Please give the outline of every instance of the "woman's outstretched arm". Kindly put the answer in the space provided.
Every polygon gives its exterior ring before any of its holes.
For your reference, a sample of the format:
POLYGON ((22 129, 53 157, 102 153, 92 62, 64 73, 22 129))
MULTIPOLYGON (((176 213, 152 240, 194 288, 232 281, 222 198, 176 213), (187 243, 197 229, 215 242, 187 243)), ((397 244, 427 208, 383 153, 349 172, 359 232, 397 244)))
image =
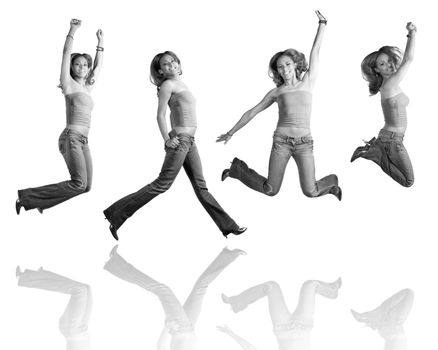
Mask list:
POLYGON ((275 100, 274 93, 277 89, 273 89, 263 98, 261 102, 243 114, 240 120, 234 125, 232 129, 226 133, 221 135, 217 138, 216 142, 221 142, 223 141, 225 145, 231 138, 234 134, 236 132, 242 128, 253 119, 256 115, 272 105, 275 100))
POLYGON ((312 48, 310 53, 309 64, 309 68, 307 74, 308 79, 311 87, 312 88, 316 80, 318 72, 319 60, 319 53, 322 42, 325 29, 327 22, 326 18, 317 10, 315 12, 318 17, 319 21, 317 32, 314 40, 312 48))
POLYGON ((72 78, 71 78, 70 74, 71 58, 71 54, 73 45, 74 35, 76 31, 81 25, 81 20, 75 19, 70 20, 70 28, 66 38, 63 50, 63 54, 61 68, 60 84, 62 88, 66 87, 72 78))
POLYGON ((102 29, 98 29, 96 33, 96 34, 98 41, 96 49, 96 53, 92 72, 93 76, 92 78, 95 82, 96 81, 99 75, 102 65, 103 61, 104 41, 104 37, 102 29))
POLYGON ((225 326, 217 326, 217 329, 222 332, 228 335, 232 338, 241 346, 243 350, 257 350, 254 346, 238 335, 233 332, 227 325, 223 325, 225 326))
POLYGON ((158 96, 159 99, 157 114, 157 120, 160 131, 166 146, 172 148, 176 148, 179 144, 179 140, 177 136, 170 138, 168 134, 168 129, 166 119, 166 114, 168 103, 170 99, 173 89, 172 83, 168 79, 161 84, 158 96))
POLYGON ((407 42, 404 55, 401 63, 398 69, 395 74, 390 77, 385 84, 385 87, 394 87, 398 85, 402 80, 406 74, 410 65, 414 58, 415 44, 415 39, 417 28, 412 22, 407 22, 406 28, 408 31, 407 42))

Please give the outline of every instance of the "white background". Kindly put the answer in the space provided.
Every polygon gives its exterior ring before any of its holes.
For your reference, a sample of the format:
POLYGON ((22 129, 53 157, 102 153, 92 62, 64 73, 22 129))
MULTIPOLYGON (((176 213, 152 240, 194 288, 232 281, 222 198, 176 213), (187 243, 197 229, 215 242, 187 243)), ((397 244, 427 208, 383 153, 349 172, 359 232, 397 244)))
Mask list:
POLYGON ((156 122, 156 88, 148 82, 149 63, 156 53, 172 49, 182 59, 183 79, 197 98, 198 125, 197 140, 209 189, 241 226, 249 226, 246 234, 225 240, 198 202, 183 171, 170 190, 137 212, 119 231, 121 255, 145 273, 170 286, 183 302, 196 278, 225 245, 247 251, 210 286, 196 330, 202 349, 238 349, 237 345, 214 328, 225 323, 261 350, 277 348, 265 300, 253 305, 240 314, 234 314, 221 302, 220 293, 235 294, 255 284, 274 279, 282 286, 289 307, 293 312, 301 283, 307 279, 333 280, 342 275, 344 282, 338 300, 317 299, 312 349, 382 349, 382 339, 372 330, 364 328, 351 317, 350 308, 366 312, 403 287, 411 287, 416 293, 413 310, 405 326, 410 349, 437 349, 436 330, 437 297, 436 250, 436 126, 436 19, 430 1, 250 1, 74 1, 25 0, 7 4, 0 23, 2 50, 0 57, 2 101, 1 178, 2 247, 0 320, 2 349, 61 349, 66 346, 56 324, 69 299, 65 295, 17 287, 14 273, 16 265, 37 270, 39 266, 93 286, 94 308, 89 327, 93 349, 154 349, 164 318, 158 299, 148 292, 119 280, 102 269, 114 244, 102 212, 109 204, 151 182, 158 174, 164 155, 163 144, 156 122), (317 27, 316 8, 327 17, 328 23, 320 57, 320 73, 314 93, 312 121, 317 177, 337 172, 345 196, 340 203, 332 195, 312 200, 301 194, 295 163, 291 161, 280 193, 272 199, 250 190, 231 178, 222 183, 219 176, 235 155, 244 159, 250 166, 266 176, 273 131, 277 120, 277 106, 272 106, 235 135, 226 146, 214 143, 216 136, 229 130, 245 111, 254 105, 274 86, 267 74, 269 60, 275 52, 293 47, 308 55, 317 27), (65 124, 65 107, 61 90, 57 89, 62 49, 71 17, 84 20, 75 36, 74 51, 94 53, 97 29, 102 27, 105 37, 105 62, 93 95, 95 101, 89 138, 94 164, 93 191, 44 212, 30 211, 15 215, 16 190, 66 180, 69 172, 57 150, 57 139, 65 124), (418 27, 416 58, 401 86, 411 100, 408 110, 409 125, 405 142, 415 169, 416 183, 409 189, 401 187, 370 162, 361 159, 350 165, 351 152, 365 140, 377 135, 383 121, 378 95, 371 98, 359 71, 362 57, 386 44, 405 48, 407 21, 413 21, 418 27))

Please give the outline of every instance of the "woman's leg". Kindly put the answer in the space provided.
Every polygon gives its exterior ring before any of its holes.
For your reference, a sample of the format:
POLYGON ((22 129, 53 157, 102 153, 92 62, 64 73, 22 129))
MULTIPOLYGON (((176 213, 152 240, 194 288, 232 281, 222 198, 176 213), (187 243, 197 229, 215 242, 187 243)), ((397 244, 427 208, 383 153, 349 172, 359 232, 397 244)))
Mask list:
POLYGON ((235 221, 231 218, 219 204, 208 190, 203 176, 201 160, 195 143, 193 143, 190 147, 184 162, 184 168, 186 173, 189 178, 196 195, 199 201, 218 227, 223 233, 228 233, 239 229, 239 227, 235 221))
POLYGON ((70 295, 70 300, 64 312, 59 321, 59 327, 62 334, 66 337, 67 343, 67 350, 85 350, 89 349, 88 323, 91 314, 92 304, 92 298, 91 289, 88 285, 72 280, 60 275, 41 269, 37 271, 26 270, 22 273, 18 271, 18 285, 23 287, 34 288, 63 293, 70 295))
POLYGON ((185 143, 181 142, 177 149, 173 149, 166 147, 166 155, 158 178, 138 191, 122 198, 103 211, 105 216, 116 230, 130 217, 139 209, 158 195, 165 192, 170 188, 183 165, 184 161, 189 150, 189 146, 185 143))
POLYGON ((45 209, 52 207, 87 191, 88 183, 88 171, 87 166, 90 161, 89 152, 86 138, 80 134, 69 130, 68 135, 64 130, 59 139, 59 149, 67 165, 71 178, 71 180, 35 188, 30 188, 18 191, 18 198, 21 205, 27 210, 38 208, 45 209))
POLYGON ((382 129, 379 134, 379 137, 371 143, 369 149, 361 155, 361 157, 372 161, 379 165, 385 173, 401 185, 405 187, 409 187, 413 185, 414 181, 414 174, 412 165, 408 154, 402 142, 404 135, 400 133, 395 133, 382 129))
POLYGON ((246 163, 235 157, 229 171, 229 176, 237 179, 252 189, 270 196, 274 196, 279 192, 283 179, 286 167, 291 155, 290 148, 285 142, 279 142, 274 140, 270 156, 268 178, 262 176, 252 169, 250 169, 246 163))
POLYGON ((193 325, 195 325, 201 311, 203 299, 206 293, 208 287, 226 267, 230 265, 239 255, 246 254, 241 250, 237 249, 231 250, 224 248, 221 252, 210 264, 197 280, 193 287, 191 292, 183 306, 186 314, 193 325))
POLYGON ((294 150, 292 155, 297 165, 301 188, 304 194, 308 197, 318 197, 330 193, 336 196, 340 199, 340 189, 338 185, 338 180, 336 175, 332 174, 325 177, 317 181, 315 178, 315 168, 313 152, 313 141, 309 141, 294 146, 294 150))
POLYGON ((120 256, 114 249, 110 256, 111 257, 104 267, 104 269, 116 276, 126 281, 134 284, 152 293, 159 298, 165 313, 166 319, 166 325, 169 330, 177 332, 181 332, 193 330, 193 327, 182 306, 170 288, 164 284, 160 283, 137 269, 120 256))
POLYGON ((293 321, 303 325, 312 325, 315 307, 315 297, 317 294, 323 296, 327 298, 333 299, 338 296, 338 290, 342 284, 341 278, 331 283, 315 280, 309 280, 303 283, 300 292, 298 303, 292 317, 295 320, 293 321))
POLYGON ((237 313, 245 309, 249 305, 264 297, 268 298, 269 311, 273 324, 284 323, 290 320, 291 315, 285 302, 283 294, 280 287, 276 281, 269 281, 250 288, 237 295, 229 297, 222 295, 222 298, 225 303, 230 304, 233 311, 237 313))
POLYGON ((406 349, 406 339, 403 328, 403 325, 407 318, 411 310, 413 304, 414 294, 412 290, 408 289, 403 289, 386 300, 378 307, 372 311, 361 313, 351 310, 353 315, 358 322, 362 322, 371 328, 376 329, 385 340, 385 350, 402 350, 406 349))

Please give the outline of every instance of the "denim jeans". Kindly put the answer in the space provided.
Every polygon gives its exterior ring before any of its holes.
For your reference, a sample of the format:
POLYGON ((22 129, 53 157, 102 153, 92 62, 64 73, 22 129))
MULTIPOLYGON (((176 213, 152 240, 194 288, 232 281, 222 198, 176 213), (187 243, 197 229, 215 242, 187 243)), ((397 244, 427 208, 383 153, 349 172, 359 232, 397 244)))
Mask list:
POLYGON ((361 157, 372 161, 379 165, 384 172, 401 185, 405 187, 409 187, 413 185, 414 181, 414 174, 412 165, 408 154, 403 144, 404 134, 381 129, 379 133, 378 137, 371 145, 368 151, 364 154, 361 157))
POLYGON ((286 167, 290 157, 293 157, 297 165, 298 169, 301 188, 304 194, 309 197, 316 197, 331 193, 338 187, 338 180, 336 175, 332 174, 316 181, 315 176, 315 169, 313 151, 313 140, 310 135, 298 138, 287 137, 276 132, 273 137, 273 144, 270 156, 268 178, 263 177, 253 170, 249 168, 245 162, 236 158, 233 161, 229 173, 230 177, 237 179, 252 189, 270 196, 274 196, 279 192, 283 179, 286 167))
POLYGON ((92 179, 92 162, 87 137, 74 130, 68 129, 64 129, 59 138, 58 147, 67 165, 71 178, 71 180, 35 188, 30 188, 18 191, 18 198, 20 202, 26 210, 38 208, 45 209, 52 207, 80 194, 87 192, 91 189, 92 179))
POLYGON ((180 144, 176 149, 165 147, 166 155, 158 178, 138 191, 127 196, 117 201, 105 210, 104 214, 111 224, 117 229, 130 217, 139 209, 158 195, 165 192, 170 188, 182 167, 189 178, 198 199, 208 213, 219 228, 224 233, 228 233, 239 228, 235 222, 222 208, 215 199, 209 192, 203 176, 201 160, 193 137, 187 134, 178 134, 180 144))

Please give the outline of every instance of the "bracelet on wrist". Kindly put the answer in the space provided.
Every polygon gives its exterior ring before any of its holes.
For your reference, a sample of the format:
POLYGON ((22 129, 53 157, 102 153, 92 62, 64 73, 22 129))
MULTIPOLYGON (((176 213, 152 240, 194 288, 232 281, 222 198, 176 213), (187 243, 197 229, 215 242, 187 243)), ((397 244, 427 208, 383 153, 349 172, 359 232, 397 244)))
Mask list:
POLYGON ((231 137, 234 135, 229 132, 227 132, 226 135, 229 135, 227 136, 231 137))
POLYGON ((71 35, 69 34, 65 37, 70 38, 73 40, 74 40, 74 37, 71 35))
POLYGON ((323 19, 325 20, 322 19, 320 21, 319 19, 319 24, 323 24, 326 25, 327 24, 327 20, 323 19))
POLYGON ((104 48, 100 46, 96 46, 96 51, 102 51, 103 53, 104 49, 104 48))

